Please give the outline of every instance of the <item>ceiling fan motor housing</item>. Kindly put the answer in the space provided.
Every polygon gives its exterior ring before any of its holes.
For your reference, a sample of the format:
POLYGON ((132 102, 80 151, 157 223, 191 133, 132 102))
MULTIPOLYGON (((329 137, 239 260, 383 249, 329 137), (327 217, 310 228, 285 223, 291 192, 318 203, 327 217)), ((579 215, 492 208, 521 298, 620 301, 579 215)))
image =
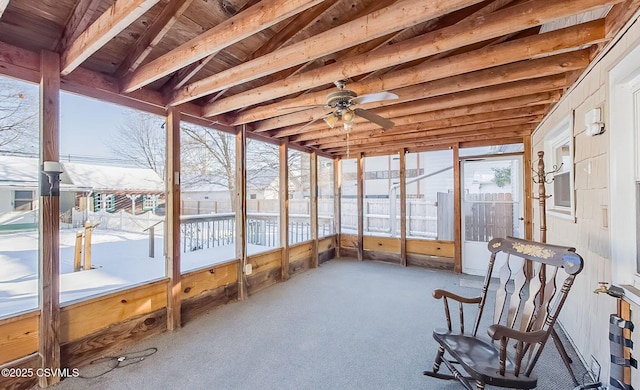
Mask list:
POLYGON ((326 104, 328 107, 335 108, 339 111, 347 109, 348 107, 352 105, 351 102, 352 99, 358 96, 354 91, 342 89, 328 94, 326 104))

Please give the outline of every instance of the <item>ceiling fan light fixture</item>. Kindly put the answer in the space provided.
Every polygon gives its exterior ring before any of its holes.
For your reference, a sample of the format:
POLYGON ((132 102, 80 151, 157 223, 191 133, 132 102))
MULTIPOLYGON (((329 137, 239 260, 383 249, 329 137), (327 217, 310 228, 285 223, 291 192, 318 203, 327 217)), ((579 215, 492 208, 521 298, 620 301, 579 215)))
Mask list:
POLYGON ((349 122, 343 121, 343 126, 345 131, 348 132, 353 128, 354 121, 349 122))
POLYGON ((352 125, 355 117, 353 111, 346 109, 342 114, 342 120, 346 125, 346 123, 350 123, 352 125))
POLYGON ((336 123, 338 120, 338 119, 335 115, 331 115, 324 118, 325 123, 331 128, 334 128, 336 123))

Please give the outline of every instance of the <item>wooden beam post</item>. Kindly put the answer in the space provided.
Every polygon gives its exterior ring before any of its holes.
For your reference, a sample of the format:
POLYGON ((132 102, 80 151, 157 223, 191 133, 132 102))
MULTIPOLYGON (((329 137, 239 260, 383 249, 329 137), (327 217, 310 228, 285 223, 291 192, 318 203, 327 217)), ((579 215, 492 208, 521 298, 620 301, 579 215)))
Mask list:
POLYGON ((165 239, 167 243, 166 272, 169 279, 169 287, 167 291, 167 330, 174 331, 181 327, 181 275, 180 258, 181 254, 180 237, 180 112, 175 108, 170 107, 167 114, 166 127, 167 131, 166 140, 166 167, 165 171, 166 179, 166 215, 167 235, 165 239))
POLYGON ((462 273, 462 240, 461 221, 462 217, 461 204, 461 168, 459 154, 459 144, 457 143, 453 145, 454 187, 454 238, 455 248, 454 271, 456 273, 462 273))
POLYGON ((246 279, 247 249, 246 228, 247 214, 246 175, 246 125, 242 125, 242 128, 236 133, 236 187, 235 192, 236 196, 235 201, 235 245, 236 255, 239 259, 238 268, 238 300, 245 300, 248 296, 246 279))
POLYGON ((310 264, 310 268, 317 268, 319 263, 319 254, 318 247, 319 243, 318 236, 318 163, 317 165, 318 157, 317 152, 313 151, 310 156, 310 211, 311 237, 313 241, 312 246, 312 256, 310 264))
POLYGON ((288 237, 289 223, 288 180, 288 139, 286 139, 279 145, 279 156, 280 162, 279 166, 280 170, 279 178, 280 200, 280 241, 282 248, 281 271, 281 280, 284 281, 288 280, 289 276, 289 241, 288 237))
POLYGON ((357 198, 358 220, 358 238, 357 257, 359 261, 363 261, 363 242, 364 220, 364 209, 363 205, 364 195, 364 157, 363 153, 358 153, 357 162, 357 198))
POLYGON ((341 255, 340 251, 341 245, 341 185, 342 179, 341 168, 341 159, 337 157, 333 159, 334 165, 334 230, 336 234, 336 252, 335 257, 340 259, 341 255))
POLYGON ((525 196, 524 201, 524 219, 525 239, 529 240, 533 240, 533 217, 532 194, 532 154, 531 135, 523 136, 524 151, 523 158, 524 182, 524 192, 525 196))
MULTIPOLYGON (((40 173, 39 226, 39 299, 40 309, 39 342, 40 368, 60 368, 60 355, 59 332, 60 323, 59 282, 60 267, 59 254, 59 196, 58 175, 40 173)), ((44 170, 45 162, 59 162, 59 101, 60 79, 60 58, 57 53, 42 51, 40 57, 40 125, 39 129, 40 143, 40 169, 44 170)), ((59 383, 61 377, 57 376, 38 376, 38 383, 40 387, 46 387, 59 383)))
MULTIPOLYGON (((403 147, 400 151, 399 160, 400 168, 399 166, 400 186, 400 253, 401 265, 405 267, 407 266, 406 239, 407 234, 406 211, 406 151, 403 147)), ((395 202, 395 199, 391 200, 395 202)))

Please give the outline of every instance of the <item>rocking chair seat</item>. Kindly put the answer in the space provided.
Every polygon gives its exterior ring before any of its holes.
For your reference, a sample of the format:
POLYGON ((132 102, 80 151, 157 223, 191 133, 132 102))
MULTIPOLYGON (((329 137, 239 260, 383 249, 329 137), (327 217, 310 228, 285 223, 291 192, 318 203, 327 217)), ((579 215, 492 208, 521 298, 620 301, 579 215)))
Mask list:
POLYGON ((489 339, 485 339, 473 336, 469 334, 463 334, 445 329, 435 329, 433 332, 433 337, 464 369, 468 375, 475 379, 483 382, 488 385, 517 388, 522 389, 531 389, 536 387, 537 383, 537 376, 533 375, 528 377, 523 375, 516 376, 512 374, 514 367, 512 360, 507 356, 505 375, 500 375, 499 371, 500 363, 500 356, 499 347, 493 345, 489 339))

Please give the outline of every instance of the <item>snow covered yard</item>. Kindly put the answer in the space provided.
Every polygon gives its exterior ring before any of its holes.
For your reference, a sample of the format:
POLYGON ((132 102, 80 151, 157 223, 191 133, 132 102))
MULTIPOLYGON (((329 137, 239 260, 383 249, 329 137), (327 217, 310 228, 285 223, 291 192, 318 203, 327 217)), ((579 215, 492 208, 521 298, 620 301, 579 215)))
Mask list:
MULTIPOLYGON (((101 229, 93 230, 92 245, 91 270, 74 272, 73 265, 75 238, 77 229, 64 229, 60 231, 60 287, 62 304, 79 299, 164 277, 165 275, 164 240, 161 234, 155 233, 155 258, 149 258, 149 234, 101 229)), ((0 318, 23 311, 38 308, 38 231, 29 231, 4 234, 0 234, 0 318)), ((230 260, 235 257, 235 245, 231 244, 224 246, 184 253, 182 257, 182 272, 230 260)), ((251 246, 249 252, 254 253, 271 248, 251 246)))

